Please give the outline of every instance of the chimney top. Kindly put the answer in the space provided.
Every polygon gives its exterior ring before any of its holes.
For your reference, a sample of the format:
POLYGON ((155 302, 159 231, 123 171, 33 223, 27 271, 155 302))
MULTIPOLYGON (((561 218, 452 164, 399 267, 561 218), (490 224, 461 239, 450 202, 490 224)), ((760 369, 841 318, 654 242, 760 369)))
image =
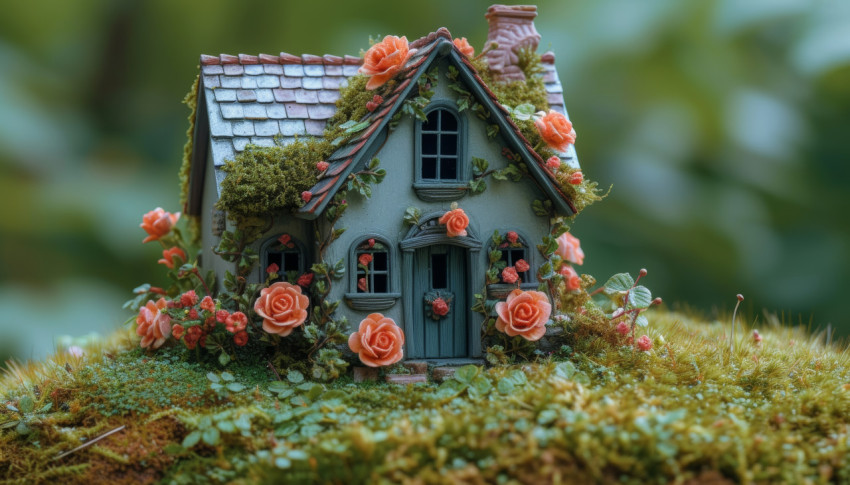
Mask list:
POLYGON ((526 49, 536 51, 541 36, 535 29, 533 20, 537 15, 537 7, 533 5, 522 5, 510 6, 497 4, 489 7, 485 17, 488 21, 489 29, 487 43, 497 42, 498 47, 487 52, 486 56, 488 64, 496 79, 503 81, 525 80, 525 76, 518 64, 519 59, 518 55, 521 50, 526 49))

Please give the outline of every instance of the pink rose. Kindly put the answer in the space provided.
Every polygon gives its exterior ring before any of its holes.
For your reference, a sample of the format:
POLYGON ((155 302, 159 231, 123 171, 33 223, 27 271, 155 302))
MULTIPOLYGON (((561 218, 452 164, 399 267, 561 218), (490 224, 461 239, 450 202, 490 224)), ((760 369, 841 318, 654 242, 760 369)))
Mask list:
POLYGON ((753 339, 755 343, 760 343, 763 339, 763 337, 759 334, 758 330, 753 329, 753 339))
POLYGON ((176 324, 172 326, 172 335, 173 335, 175 339, 179 340, 181 339, 183 335, 185 330, 183 326, 180 324, 176 324))
POLYGON ((530 265, 525 260, 521 259, 517 261, 516 262, 514 266, 517 272, 525 272, 529 270, 530 269, 530 265))
POLYGON ((369 315, 360 323, 358 331, 351 334, 349 341, 349 346, 352 351, 358 354, 362 363, 371 367, 376 367, 394 364, 403 358, 404 333, 391 318, 385 317, 379 313, 374 313, 369 315))
POLYGON ((415 51, 411 52, 406 37, 399 37, 388 35, 380 42, 371 46, 364 56, 364 62, 359 71, 370 77, 366 85, 366 90, 374 90, 387 82, 400 71, 410 56, 415 51))
POLYGON ((566 232, 557 238, 558 247, 555 253, 560 256, 562 260, 571 262, 579 265, 583 265, 584 253, 580 246, 580 240, 567 232, 566 232))
POLYGON ((193 306, 198 303, 199 298, 194 290, 190 290, 180 295, 180 301, 183 307, 188 307, 193 306))
POLYGON ((237 311, 228 316, 225 322, 226 328, 228 332, 234 333, 241 332, 246 328, 248 321, 247 316, 242 312, 237 311))
POLYGON ((577 171, 572 173, 569 177, 568 182, 573 185, 578 185, 582 183, 583 179, 583 175, 581 171, 577 171))
POLYGON ((653 344, 651 340, 646 334, 637 339, 637 346, 639 350, 644 351, 648 351, 653 348, 653 344))
POLYGON ((281 245, 285 246, 286 247, 290 247, 291 241, 291 236, 288 234, 282 234, 278 239, 281 245))
POLYGON ((446 225, 448 237, 467 236, 466 228, 468 228, 469 220, 462 208, 458 208, 447 212, 442 216, 441 216, 438 222, 442 225, 446 225))
POLYGON ((238 346, 243 346, 247 344, 248 340, 248 336, 247 332, 243 331, 240 331, 234 335, 234 343, 238 346))
POLYGON ((515 283, 518 279, 518 275, 517 270, 513 267, 507 267, 501 272, 502 280, 505 282, 511 284, 515 283))
POLYGON ((376 242, 374 238, 370 238, 367 242, 368 248, 372 248, 375 246, 375 242, 376 242))
POLYGON ((565 284, 568 291, 573 291, 581 289, 581 279, 575 270, 571 266, 567 264, 563 264, 558 272, 564 277, 565 284))
POLYGON ((545 325, 551 313, 551 306, 545 293, 537 291, 523 291, 515 288, 508 296, 505 302, 499 302, 494 306, 498 317, 495 325, 497 330, 511 336, 519 335, 530 341, 537 341, 544 335, 546 330, 545 325))
POLYGON ((171 214, 159 207, 143 215, 143 222, 139 225, 149 235, 142 241, 145 243, 159 239, 169 233, 180 217, 180 213, 171 214))
POLYGON ((175 256, 178 260, 178 263, 182 263, 186 261, 186 253, 180 248, 175 246, 169 249, 164 249, 162 253, 163 258, 158 260, 158 264, 163 264, 170 269, 174 269, 175 265, 175 256))
POLYGON ((317 163, 316 167, 319 172, 324 172, 329 167, 329 163, 325 161, 321 161, 317 163))
POLYGON ((359 256, 358 261, 359 264, 365 267, 369 267, 368 266, 373 260, 373 256, 368 253, 364 253, 359 256))
POLYGON ((469 58, 473 56, 475 51, 473 47, 469 43, 465 37, 460 38, 455 38, 453 41, 454 46, 465 56, 469 58))
POLYGON ((368 291, 368 283, 365 277, 362 277, 358 279, 357 286, 361 291, 366 292, 368 291))
POLYGON ((444 316, 447 315, 449 311, 449 307, 446 301, 442 298, 438 298, 433 301, 432 306, 432 312, 440 316, 444 316))
POLYGON ((209 296, 205 296, 202 300, 200 305, 201 309, 211 312, 215 312, 215 303, 213 299, 209 296))
POLYGON ((262 289, 260 296, 254 304, 254 309, 259 316, 263 318, 263 328, 266 332, 283 336, 287 336, 296 328, 304 323, 308 315, 309 299, 306 295, 303 295, 300 287, 286 282, 277 282, 266 288, 262 289))
POLYGON ((555 170, 559 168, 561 164, 561 160, 558 156, 553 156, 546 160, 546 166, 551 169, 555 170))
POLYGON ((160 347, 171 334, 172 329, 170 316, 164 311, 167 307, 167 303, 164 298, 160 298, 155 304, 151 299, 141 308, 136 319, 137 326, 136 333, 142 337, 140 346, 144 348, 151 347, 155 349, 160 347))
POLYGON ((266 272, 269 274, 274 274, 278 273, 280 268, 279 267, 276 263, 272 263, 266 268, 266 272))
POLYGON ((229 313, 228 311, 224 310, 220 310, 216 312, 215 318, 217 322, 221 323, 225 323, 230 314, 229 313))
POLYGON ((626 322, 622 321, 618 323, 616 327, 616 331, 622 335, 627 335, 630 331, 630 327, 626 322))
POLYGON ((301 197, 305 203, 309 202, 310 201, 312 197, 312 193, 309 191, 304 191, 301 193, 301 197))
POLYGON ((518 234, 514 231, 508 231, 506 235, 506 239, 512 244, 513 244, 517 243, 518 239, 518 234))
POLYGON ((570 121, 563 115, 551 109, 547 114, 542 117, 535 120, 535 124, 544 142, 552 148, 560 152, 564 152, 568 149, 569 145, 575 143, 576 138, 576 134, 570 121))
POLYGON ((298 278, 297 283, 299 286, 306 287, 304 288, 309 287, 312 282, 314 275, 313 273, 305 273, 298 278))

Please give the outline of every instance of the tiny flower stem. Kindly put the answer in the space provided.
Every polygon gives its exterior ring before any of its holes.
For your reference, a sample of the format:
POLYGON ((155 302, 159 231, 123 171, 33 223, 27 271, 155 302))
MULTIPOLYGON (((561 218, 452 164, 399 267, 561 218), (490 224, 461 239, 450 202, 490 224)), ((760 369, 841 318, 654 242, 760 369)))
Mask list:
POLYGON ((192 273, 196 276, 197 276, 200 281, 202 284, 205 290, 206 294, 212 296, 212 294, 209 289, 204 279, 200 274, 199 270, 197 268, 193 268, 192 273))
POLYGON ((736 317, 738 309, 740 305, 744 298, 742 294, 737 294, 737 303, 733 312, 732 321, 731 335, 730 342, 730 356, 734 349, 734 343, 736 323, 736 317))

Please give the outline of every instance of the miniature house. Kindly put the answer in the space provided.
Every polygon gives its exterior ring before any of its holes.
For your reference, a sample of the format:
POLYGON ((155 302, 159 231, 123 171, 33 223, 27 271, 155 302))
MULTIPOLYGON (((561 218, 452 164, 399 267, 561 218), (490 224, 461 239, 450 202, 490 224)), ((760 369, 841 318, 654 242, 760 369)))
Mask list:
MULTIPOLYGON (((313 224, 349 175, 377 156, 388 173, 369 200, 353 193, 340 225, 348 230, 327 249, 326 262, 345 258, 345 278, 335 283, 328 298, 343 301, 338 310, 353 327, 369 313, 379 312, 394 319, 405 332, 405 358, 436 359, 481 357, 482 351, 480 333, 481 315, 472 313, 473 295, 484 291, 492 233, 517 232, 520 245, 502 250, 509 264, 523 258, 532 268, 521 276, 522 289, 537 289, 536 272, 543 259, 535 245, 550 231, 550 218, 534 215, 531 200, 549 199, 558 215, 573 215, 571 200, 559 189, 551 174, 469 61, 453 44, 451 34, 443 28, 409 44, 416 50, 403 69, 391 94, 364 118, 370 126, 336 148, 305 205, 293 213, 275 217, 273 227, 254 244, 261 260, 253 275, 254 282, 265 281, 267 265, 277 263, 282 272, 306 273, 316 258, 313 224), (485 158, 493 168, 505 167, 504 147, 521 156, 531 175, 519 182, 491 181, 483 194, 468 194, 473 157, 485 158), (439 82, 426 109, 427 122, 405 115, 391 131, 388 123, 407 97, 416 95, 417 78, 436 66, 440 71, 439 82), (490 113, 500 132, 494 138, 487 135, 487 124, 469 110, 458 111, 457 96, 445 78, 450 65, 459 71, 458 79, 490 113), (438 220, 455 201, 471 219, 466 236, 448 237, 438 220), (428 317, 427 295, 448 295, 452 301, 449 313, 439 320, 428 317), (423 213, 418 225, 410 226, 402 221, 406 208, 415 206, 423 213), (363 253, 373 256, 365 272, 357 264, 363 253), (284 248, 277 240, 283 234, 291 235, 291 244, 284 248)), ((275 139, 286 145, 297 137, 322 136, 326 121, 334 114, 341 87, 358 72, 362 58, 306 55, 298 57, 285 53, 278 55, 202 56, 188 202, 184 212, 200 219, 203 267, 215 270, 220 284, 225 271, 234 269, 212 251, 229 221, 215 206, 225 174, 220 168, 248 145, 271 146, 275 139)), ((537 7, 495 5, 488 10, 489 39, 499 45, 485 54, 491 70, 502 80, 525 79, 517 63, 520 48, 536 49, 540 37, 533 24, 537 7)), ((543 76, 550 108, 567 115, 552 52, 542 55, 543 76)), ((502 297, 516 285, 498 284, 487 288, 488 299, 502 297)), ((573 166, 579 167, 572 145, 561 157, 573 166)))

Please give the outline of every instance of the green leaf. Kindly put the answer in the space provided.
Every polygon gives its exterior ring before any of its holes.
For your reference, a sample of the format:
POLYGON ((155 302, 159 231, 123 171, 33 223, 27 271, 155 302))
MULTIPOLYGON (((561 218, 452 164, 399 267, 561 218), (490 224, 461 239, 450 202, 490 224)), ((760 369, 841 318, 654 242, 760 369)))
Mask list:
POLYGON ((635 325, 639 327, 646 327, 649 325, 649 321, 647 317, 643 315, 638 315, 638 316, 635 321, 635 325))
POLYGON ((340 127, 338 128, 345 129, 346 129, 351 127, 357 124, 357 121, 355 120, 350 120, 338 126, 340 127))
POLYGON ((290 369, 287 374, 288 381, 294 384, 298 384, 304 381, 304 375, 299 371, 294 369, 290 369))
POLYGON ((214 427, 209 427, 203 431, 202 435, 202 439, 204 443, 210 446, 214 446, 218 444, 220 440, 220 433, 218 429, 214 427))
POLYGON ((489 166, 489 162, 485 159, 477 157, 472 157, 473 167, 477 174, 481 174, 487 171, 489 166))
POLYGON ((477 399, 484 396, 489 393, 492 388, 492 384, 488 378, 482 375, 477 375, 473 380, 468 390, 470 395, 473 399, 477 399))
POLYGON ((289 385, 285 382, 281 381, 275 381, 270 383, 268 387, 268 391, 275 393, 280 393, 285 391, 289 389, 289 385))
POLYGON ((236 432, 236 427, 233 422, 228 420, 217 422, 217 426, 220 431, 231 434, 236 432))
POLYGON ((227 372, 222 372, 221 375, 221 377, 224 381, 229 382, 233 381, 236 379, 235 378, 231 373, 227 372))
POLYGON ((505 395, 511 394, 514 391, 515 387, 514 383, 507 379, 501 379, 497 385, 497 389, 500 394, 505 395))
POLYGON ((290 459, 295 460, 306 460, 310 457, 309 456, 305 451, 301 450, 291 450, 287 452, 287 455, 290 459))
POLYGON ((449 380, 445 381, 441 384, 435 394, 440 398, 448 398, 456 395, 463 391, 467 386, 455 380, 449 380))
POLYGON ((294 422, 290 422, 276 428, 275 431, 275 437, 280 438, 289 436, 295 432, 296 432, 298 428, 298 424, 294 422))
POLYGON ((182 443, 182 448, 191 448, 199 442, 201 438, 201 432, 198 430, 193 431, 185 437, 182 443))
POLYGON ((634 279, 627 273, 620 273, 612 276, 604 285, 605 291, 607 293, 623 292, 628 290, 634 286, 634 279))
POLYGON ((629 294, 629 302, 633 307, 638 308, 648 308, 652 301, 652 295, 649 289, 641 285, 632 288, 629 294))
POLYGON ((42 413, 47 413, 52 407, 53 403, 51 402, 49 402, 43 406, 38 412, 44 414, 42 413))
POLYGON ((219 376, 211 372, 210 372, 206 374, 207 379, 212 382, 215 383, 219 383, 221 379, 220 378, 219 376))
POLYGON ((472 180, 468 183, 468 187, 471 194, 478 194, 483 193, 486 189, 486 181, 482 179, 472 180))
POLYGON ((250 416, 247 414, 241 414, 237 419, 235 423, 236 428, 243 432, 247 432, 251 430, 251 425, 250 416))
POLYGON ((479 367, 472 365, 466 365, 456 370, 454 377, 458 381, 465 384, 471 384, 474 378, 478 375, 479 371, 479 367))
POLYGON ((175 443, 170 443, 164 447, 163 450, 166 454, 173 455, 177 455, 182 453, 185 451, 185 447, 184 447, 179 444, 175 443))
POLYGON ((243 391, 246 387, 242 384, 237 382, 231 382, 226 385, 226 388, 232 392, 239 392, 243 391))
POLYGON ((575 365, 570 361, 566 361, 557 363, 555 367, 555 375, 562 378, 568 379, 572 378, 576 371, 575 365))
POLYGON ((517 106, 513 111, 511 116, 517 120, 530 120, 535 111, 535 107, 531 104, 525 103, 517 106))
POLYGON ((20 399, 18 403, 18 407, 21 413, 27 414, 32 412, 34 408, 34 400, 28 395, 26 395, 20 399))
POLYGON ((534 200, 532 203, 532 208, 535 215, 544 217, 549 215, 549 211, 545 209, 542 200, 534 200))
POLYGON ((518 369, 513 369, 501 380, 507 380, 516 385, 524 385, 528 382, 526 374, 522 370, 518 369))
POLYGON ((7 409, 8 409, 13 412, 20 412, 18 408, 13 405, 9 404, 6 405, 7 409))
POLYGON ((15 429, 18 435, 26 435, 32 432, 32 430, 27 424, 25 421, 21 420, 22 421, 19 421, 15 429))
POLYGON ((219 355, 218 360, 221 366, 226 366, 231 360, 230 356, 227 352, 223 352, 219 355))
POLYGON ((280 469, 287 469, 291 467, 291 462, 288 458, 282 457, 277 457, 274 462, 276 467, 280 469))

